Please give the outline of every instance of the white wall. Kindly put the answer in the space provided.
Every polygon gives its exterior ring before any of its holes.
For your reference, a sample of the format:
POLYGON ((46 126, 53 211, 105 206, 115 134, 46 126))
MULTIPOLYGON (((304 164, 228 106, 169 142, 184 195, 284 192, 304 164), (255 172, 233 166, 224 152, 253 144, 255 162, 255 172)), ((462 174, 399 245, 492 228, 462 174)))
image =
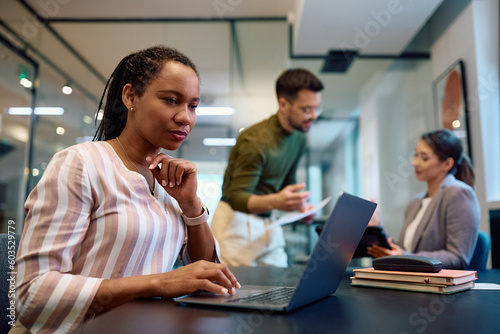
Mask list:
POLYGON ((482 138, 484 173, 486 175, 484 184, 485 190, 486 204, 483 210, 482 229, 489 230, 484 224, 488 224, 486 210, 500 208, 500 94, 500 28, 499 23, 500 15, 499 0, 489 0, 487 1, 475 1, 473 10, 475 25, 475 40, 478 53, 476 58, 477 62, 478 82, 477 92, 480 108, 480 122, 482 138))
POLYGON ((431 69, 429 61, 410 62, 401 60, 395 62, 384 75, 379 76, 366 85, 361 94, 360 130, 362 158, 362 193, 365 198, 375 198, 379 205, 379 218, 387 231, 394 239, 398 239, 403 220, 405 207, 415 194, 425 190, 425 186, 417 182, 414 177, 413 168, 411 164, 414 148, 421 134, 435 128, 435 122, 432 99, 431 69))
POLYGON ((360 117, 362 160, 363 196, 379 198, 380 218, 390 235, 397 239, 403 220, 404 208, 415 193, 425 190, 425 186, 415 181, 410 156, 421 133, 437 128, 432 92, 432 82, 456 61, 460 59, 464 62, 468 102, 470 109, 470 127, 472 142, 472 154, 476 175, 476 191, 481 207, 481 222, 480 229, 489 232, 489 209, 500 208, 500 166, 499 47, 499 0, 478 0, 468 3, 463 1, 454 8, 456 14, 450 20, 450 12, 442 12, 433 18, 435 24, 429 24, 424 31, 429 37, 431 61, 417 63, 414 67, 396 61, 385 73, 366 84, 361 93, 360 117))
POLYGON ((499 5, 498 0, 482 0, 471 2, 433 44, 431 48, 433 79, 437 78, 443 72, 454 62, 460 58, 464 62, 467 93, 467 99, 470 115, 470 128, 472 139, 472 156, 476 173, 476 183, 475 188, 481 207, 481 230, 489 231, 489 208, 499 208, 500 190, 500 157, 499 78, 499 5))

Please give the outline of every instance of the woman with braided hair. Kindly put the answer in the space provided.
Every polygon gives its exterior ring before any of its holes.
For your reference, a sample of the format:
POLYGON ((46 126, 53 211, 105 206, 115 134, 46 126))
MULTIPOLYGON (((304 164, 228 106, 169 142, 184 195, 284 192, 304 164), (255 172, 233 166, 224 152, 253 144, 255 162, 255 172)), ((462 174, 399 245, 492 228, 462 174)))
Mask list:
POLYGON ((192 162, 159 153, 161 149, 177 150, 196 124, 196 109, 200 100, 199 77, 195 66, 188 57, 174 49, 158 46, 132 53, 120 62, 108 81, 101 102, 106 98, 103 117, 93 142, 75 145, 55 154, 40 181, 29 196, 25 204, 27 216, 17 259, 18 320, 12 331, 74 332, 85 319, 125 303, 135 298, 150 297, 172 298, 198 290, 206 290, 219 294, 234 293, 239 284, 227 267, 219 263, 218 246, 207 223, 208 212, 197 195, 197 168, 192 162), (171 270, 179 254, 185 266, 171 270))

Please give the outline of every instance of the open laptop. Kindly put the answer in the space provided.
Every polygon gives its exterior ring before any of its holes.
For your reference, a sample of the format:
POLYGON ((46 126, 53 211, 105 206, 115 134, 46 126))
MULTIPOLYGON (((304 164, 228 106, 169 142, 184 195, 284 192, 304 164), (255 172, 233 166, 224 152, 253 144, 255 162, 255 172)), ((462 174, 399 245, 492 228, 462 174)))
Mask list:
POLYGON ((287 312, 331 295, 335 292, 376 207, 375 203, 343 192, 338 199, 332 212, 321 233, 298 284, 296 287, 259 286, 243 286, 236 290, 236 294, 223 296, 203 291, 198 291, 182 297, 176 298, 175 301, 188 304, 209 305, 219 306, 270 310, 287 312))

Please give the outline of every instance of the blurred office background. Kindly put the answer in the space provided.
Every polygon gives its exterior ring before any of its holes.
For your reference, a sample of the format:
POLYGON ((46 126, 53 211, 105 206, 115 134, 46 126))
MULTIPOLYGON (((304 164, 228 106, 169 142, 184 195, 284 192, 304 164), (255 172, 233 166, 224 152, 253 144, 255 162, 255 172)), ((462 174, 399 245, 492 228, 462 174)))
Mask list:
MULTIPOLYGON (((240 130, 275 113, 277 108, 274 86, 277 76, 288 67, 304 67, 317 74, 324 83, 323 112, 308 134, 309 146, 298 173, 299 181, 304 181, 312 192, 311 202, 315 204, 328 196, 336 197, 341 190, 378 201, 380 208, 380 218, 389 234, 397 238, 403 219, 404 209, 413 195, 426 188, 415 180, 411 164, 414 147, 421 133, 440 127, 438 85, 445 73, 461 61, 465 104, 468 108, 468 119, 462 114, 455 132, 462 137, 473 160, 477 175, 476 190, 482 209, 481 229, 490 232, 490 212, 500 209, 499 0, 363 0, 359 1, 339 0, 152 0, 148 1, 90 0, 1 0, 0 8, 0 229, 5 233, 8 220, 14 220, 18 234, 22 231, 24 199, 40 178, 52 155, 65 147, 91 139, 94 133, 99 101, 107 79, 120 59, 131 52, 157 44, 173 46, 189 55, 198 67, 201 79, 201 107, 233 108, 228 115, 199 115, 195 129, 179 151, 169 153, 193 161, 199 168, 200 196, 213 212, 220 197, 220 186, 231 146, 221 146, 237 137, 240 130)), ((307 256, 315 236, 312 230, 300 225, 286 227, 292 259, 307 256)), ((330 204, 317 216, 328 215, 330 204)))

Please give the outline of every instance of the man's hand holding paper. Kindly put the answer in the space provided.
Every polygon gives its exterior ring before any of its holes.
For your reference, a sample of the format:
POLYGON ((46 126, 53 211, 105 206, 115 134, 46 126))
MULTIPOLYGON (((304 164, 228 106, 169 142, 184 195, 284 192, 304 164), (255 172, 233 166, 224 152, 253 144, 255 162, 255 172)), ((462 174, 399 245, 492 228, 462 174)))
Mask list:
POLYGON ((328 197, 322 201, 322 202, 315 206, 308 204, 305 211, 289 213, 284 215, 279 219, 272 224, 266 227, 268 230, 279 226, 297 221, 303 219, 308 225, 313 220, 314 214, 325 206, 331 199, 331 197, 328 197))

